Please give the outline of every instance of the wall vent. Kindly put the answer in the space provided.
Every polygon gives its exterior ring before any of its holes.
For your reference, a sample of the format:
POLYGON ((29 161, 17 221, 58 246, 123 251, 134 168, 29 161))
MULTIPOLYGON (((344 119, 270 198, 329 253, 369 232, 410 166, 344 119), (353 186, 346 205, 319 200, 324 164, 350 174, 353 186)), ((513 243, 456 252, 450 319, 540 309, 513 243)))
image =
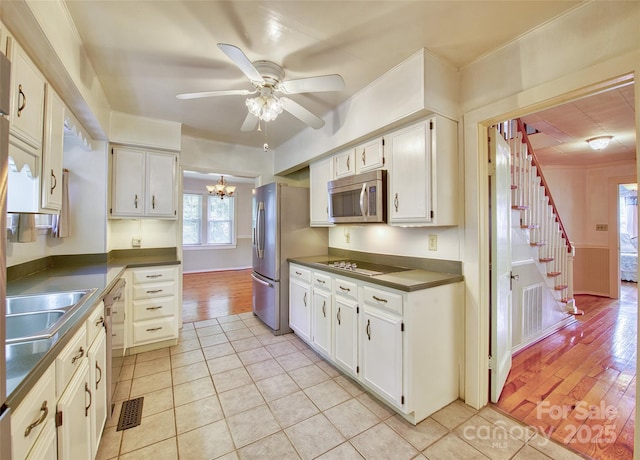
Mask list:
POLYGON ((521 337, 523 342, 529 338, 542 331, 543 327, 542 315, 543 291, 543 283, 538 283, 526 287, 522 289, 522 333, 521 337))

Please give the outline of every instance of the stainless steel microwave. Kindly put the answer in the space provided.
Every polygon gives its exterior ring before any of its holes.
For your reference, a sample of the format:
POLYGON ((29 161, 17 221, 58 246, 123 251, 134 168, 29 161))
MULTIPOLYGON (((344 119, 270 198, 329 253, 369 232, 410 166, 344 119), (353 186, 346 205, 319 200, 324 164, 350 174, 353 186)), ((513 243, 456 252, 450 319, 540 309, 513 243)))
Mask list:
POLYGON ((341 178, 328 182, 329 221, 333 223, 381 223, 386 222, 387 184, 387 170, 375 170, 369 172, 341 178))

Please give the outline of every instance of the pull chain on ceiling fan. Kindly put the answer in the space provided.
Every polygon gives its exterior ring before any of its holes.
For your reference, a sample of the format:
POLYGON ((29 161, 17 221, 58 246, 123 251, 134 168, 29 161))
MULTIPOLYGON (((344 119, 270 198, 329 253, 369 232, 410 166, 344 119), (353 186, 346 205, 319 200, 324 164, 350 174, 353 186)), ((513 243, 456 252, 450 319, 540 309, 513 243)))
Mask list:
POLYGON ((229 44, 219 43, 218 48, 241 70, 254 86, 254 90, 239 89, 235 90, 217 90, 201 92, 177 94, 177 99, 190 99, 220 96, 238 95, 247 96, 257 94, 257 96, 247 98, 245 102, 248 109, 248 113, 241 127, 241 131, 250 131, 254 129, 260 120, 267 122, 275 120, 283 110, 289 113, 314 129, 318 129, 324 126, 325 121, 285 95, 318 92, 338 91, 344 89, 344 80, 340 75, 335 74, 284 81, 285 72, 282 67, 272 62, 263 60, 251 62, 240 48, 229 44), (286 96, 277 95, 274 93, 280 93, 286 96))

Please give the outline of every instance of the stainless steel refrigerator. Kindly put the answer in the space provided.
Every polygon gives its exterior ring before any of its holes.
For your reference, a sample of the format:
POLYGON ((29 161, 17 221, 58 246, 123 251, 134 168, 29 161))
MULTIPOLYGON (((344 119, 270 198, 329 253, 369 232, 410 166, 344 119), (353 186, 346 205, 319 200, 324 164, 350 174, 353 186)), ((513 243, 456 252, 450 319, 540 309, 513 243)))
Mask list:
POLYGON ((252 279, 253 291, 252 295, 253 311, 277 336, 291 331, 289 324, 289 269, 287 258, 326 254, 328 246, 328 236, 327 229, 310 227, 309 188, 289 186, 277 182, 255 188, 253 200, 254 219, 253 224, 253 268, 252 279))
POLYGON ((6 389, 6 366, 5 345, 6 327, 5 322, 6 300, 6 206, 8 179, 8 137, 9 123, 5 115, 9 113, 9 99, 10 95, 9 88, 10 64, 6 57, 0 52, 0 229, 3 233, 0 238, 0 459, 11 459, 11 439, 9 410, 5 404, 7 398, 6 389))

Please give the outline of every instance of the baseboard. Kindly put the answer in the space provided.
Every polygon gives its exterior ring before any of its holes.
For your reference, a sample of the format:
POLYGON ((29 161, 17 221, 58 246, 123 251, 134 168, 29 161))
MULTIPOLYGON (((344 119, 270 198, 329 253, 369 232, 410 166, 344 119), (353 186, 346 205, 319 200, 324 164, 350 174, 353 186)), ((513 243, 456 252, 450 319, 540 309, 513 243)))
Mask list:
POLYGON ((245 267, 235 267, 221 268, 202 270, 193 270, 187 271, 183 270, 183 274, 209 273, 213 272, 230 271, 235 271, 251 269, 253 267, 251 266, 247 266, 245 267))

